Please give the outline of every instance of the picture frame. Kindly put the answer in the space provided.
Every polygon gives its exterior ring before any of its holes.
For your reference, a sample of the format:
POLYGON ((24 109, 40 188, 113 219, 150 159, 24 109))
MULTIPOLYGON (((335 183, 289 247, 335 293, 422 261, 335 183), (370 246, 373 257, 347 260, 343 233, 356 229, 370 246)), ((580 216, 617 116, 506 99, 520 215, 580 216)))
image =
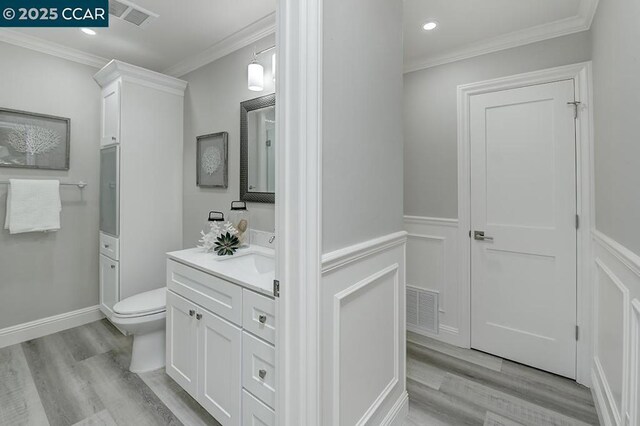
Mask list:
POLYGON ((56 116, 24 111, 0 108, 0 167, 58 170, 69 170, 70 158, 70 119, 56 116))
POLYGON ((228 188, 228 132, 219 132, 196 137, 196 183, 198 187, 213 188, 228 188))

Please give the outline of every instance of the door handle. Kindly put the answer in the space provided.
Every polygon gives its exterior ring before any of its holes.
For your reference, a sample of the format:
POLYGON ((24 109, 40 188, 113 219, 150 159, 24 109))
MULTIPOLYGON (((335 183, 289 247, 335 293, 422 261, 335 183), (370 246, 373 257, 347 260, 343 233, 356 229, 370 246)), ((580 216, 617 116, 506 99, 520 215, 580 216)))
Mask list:
POLYGON ((494 240, 493 237, 485 236, 485 235, 484 231, 474 231, 474 239, 480 241, 492 241, 494 240))

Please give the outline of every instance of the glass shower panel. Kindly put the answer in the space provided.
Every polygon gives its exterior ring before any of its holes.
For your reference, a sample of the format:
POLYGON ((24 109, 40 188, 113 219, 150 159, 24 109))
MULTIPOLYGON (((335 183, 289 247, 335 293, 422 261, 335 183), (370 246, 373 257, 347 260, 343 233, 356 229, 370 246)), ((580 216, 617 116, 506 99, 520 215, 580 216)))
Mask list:
POLYGON ((119 195, 118 174, 119 176, 119 147, 113 145, 112 147, 101 149, 100 156, 100 231, 115 237, 119 237, 119 209, 118 205, 119 195))

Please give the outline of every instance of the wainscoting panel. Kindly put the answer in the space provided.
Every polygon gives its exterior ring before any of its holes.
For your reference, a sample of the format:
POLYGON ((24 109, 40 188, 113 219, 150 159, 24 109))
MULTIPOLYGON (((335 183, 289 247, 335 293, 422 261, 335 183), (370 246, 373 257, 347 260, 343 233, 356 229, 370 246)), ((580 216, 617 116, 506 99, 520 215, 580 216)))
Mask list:
POLYGON ((461 302, 460 297, 460 282, 458 272, 458 251, 457 247, 458 229, 458 221, 454 219, 435 218, 412 216, 404 216, 405 229, 408 233, 407 248, 407 286, 434 291, 439 294, 439 332, 435 335, 424 330, 408 327, 412 331, 449 343, 460 346, 465 346, 469 343, 463 340, 459 334, 461 302))
POLYGON ((592 374, 592 386, 603 424, 619 426, 638 425, 640 420, 637 415, 639 402, 638 386, 640 369, 638 365, 638 356, 640 339, 638 321, 638 298, 640 298, 640 257, 600 232, 594 230, 594 326, 594 358, 592 374))
POLYGON ((374 425, 389 424, 403 418, 407 409, 405 375, 405 257, 406 232, 400 232, 324 255, 321 294, 320 320, 321 328, 321 376, 322 382, 321 399, 323 418, 320 424, 345 425, 374 425))

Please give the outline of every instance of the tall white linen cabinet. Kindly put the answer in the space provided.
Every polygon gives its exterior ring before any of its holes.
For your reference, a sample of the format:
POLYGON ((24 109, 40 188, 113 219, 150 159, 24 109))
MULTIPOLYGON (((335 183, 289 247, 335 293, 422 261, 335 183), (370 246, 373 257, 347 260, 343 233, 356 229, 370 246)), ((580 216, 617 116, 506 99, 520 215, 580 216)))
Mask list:
POLYGON ((118 61, 113 60, 93 76, 102 89, 102 102, 100 157, 100 306, 103 313, 110 318, 115 303, 135 294, 165 286, 166 252, 182 249, 183 113, 184 93, 187 83, 181 80, 118 61))

